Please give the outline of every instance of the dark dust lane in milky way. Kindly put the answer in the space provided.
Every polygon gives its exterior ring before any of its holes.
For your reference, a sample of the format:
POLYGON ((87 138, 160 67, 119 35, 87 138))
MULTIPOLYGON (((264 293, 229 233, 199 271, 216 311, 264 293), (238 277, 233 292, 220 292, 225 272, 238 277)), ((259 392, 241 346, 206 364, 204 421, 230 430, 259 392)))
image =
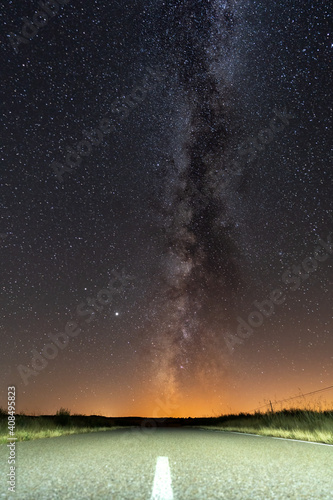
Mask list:
POLYGON ((164 178, 165 191, 160 206, 160 222, 165 230, 165 257, 163 261, 165 279, 162 288, 160 308, 155 326, 154 356, 156 360, 157 380, 170 396, 176 394, 180 384, 189 384, 191 380, 198 384, 201 377, 207 381, 207 368, 214 379, 219 378, 225 374, 223 333, 227 330, 233 310, 233 305, 241 280, 238 262, 240 258, 234 238, 234 224, 228 209, 228 199, 232 183, 227 182, 230 171, 230 156, 229 145, 236 132, 236 120, 233 115, 232 104, 234 98, 228 71, 228 60, 232 59, 233 39, 237 30, 237 14, 231 2, 170 2, 160 15, 160 44, 166 55, 168 73, 175 75, 175 83, 180 89, 180 97, 174 110, 179 126, 175 129, 164 178))

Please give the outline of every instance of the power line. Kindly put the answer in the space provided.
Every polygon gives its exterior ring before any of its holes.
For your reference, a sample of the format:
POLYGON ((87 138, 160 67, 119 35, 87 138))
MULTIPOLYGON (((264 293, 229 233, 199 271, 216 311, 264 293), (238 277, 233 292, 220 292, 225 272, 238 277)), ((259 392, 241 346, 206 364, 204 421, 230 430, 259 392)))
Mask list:
MULTIPOLYGON (((333 385, 319 390, 308 392, 310 393, 303 394, 286 399, 275 402, 274 404, 277 404, 285 402, 305 396, 310 395, 321 392, 331 389, 333 389, 333 385)), ((270 404, 269 402, 268 404, 266 404, 253 410, 251 410, 251 412, 253 411, 260 410, 260 409, 271 405, 270 404)))

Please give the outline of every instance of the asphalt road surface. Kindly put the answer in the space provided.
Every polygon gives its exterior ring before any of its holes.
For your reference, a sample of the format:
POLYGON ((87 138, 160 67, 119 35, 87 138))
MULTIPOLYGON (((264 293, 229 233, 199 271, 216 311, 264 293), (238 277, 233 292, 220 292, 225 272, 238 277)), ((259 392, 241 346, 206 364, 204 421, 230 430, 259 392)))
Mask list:
POLYGON ((7 445, 0 445, 0 467, 1 475, 0 498, 30 500, 68 499, 159 500, 199 500, 222 499, 234 500, 303 499, 333 499, 333 446, 315 444, 233 433, 187 428, 153 429, 152 431, 127 429, 68 436, 16 443, 16 493, 9 493, 6 475, 9 471, 7 445))

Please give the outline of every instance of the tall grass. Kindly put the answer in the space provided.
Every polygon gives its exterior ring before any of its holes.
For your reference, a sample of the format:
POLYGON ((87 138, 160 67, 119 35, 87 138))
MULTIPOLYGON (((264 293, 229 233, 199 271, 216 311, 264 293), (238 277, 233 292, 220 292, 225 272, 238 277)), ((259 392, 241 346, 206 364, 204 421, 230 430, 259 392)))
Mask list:
MULTIPOLYGON (((324 411, 294 408, 264 413, 229 415, 222 415, 218 417, 199 418, 163 419, 157 426, 171 426, 176 424, 180 426, 197 426, 224 431, 234 431, 258 434, 262 435, 333 444, 333 409, 324 411)), ((60 408, 54 416, 29 416, 22 414, 16 415, 15 437, 20 441, 49 437, 114 429, 119 427, 140 426, 144 422, 144 418, 111 418, 99 416, 71 415, 69 410, 60 408)), ((0 408, 0 444, 6 443, 8 438, 8 424, 6 412, 0 408)))
POLYGON ((217 417, 215 422, 210 425, 204 427, 217 429, 221 430, 254 433, 262 435, 287 438, 333 444, 333 410, 322 411, 308 410, 303 410, 294 408, 273 412, 249 414, 229 415, 217 417))
MULTIPOLYGON (((19 441, 25 441, 35 439, 60 436, 65 435, 109 430, 115 428, 114 423, 111 419, 96 416, 74 415, 70 415, 70 411, 62 408, 56 412, 56 416, 29 416, 22 414, 16 415, 15 420, 15 433, 14 437, 19 441)), ((0 409, 0 444, 6 444, 9 436, 7 414, 1 407, 0 409)))

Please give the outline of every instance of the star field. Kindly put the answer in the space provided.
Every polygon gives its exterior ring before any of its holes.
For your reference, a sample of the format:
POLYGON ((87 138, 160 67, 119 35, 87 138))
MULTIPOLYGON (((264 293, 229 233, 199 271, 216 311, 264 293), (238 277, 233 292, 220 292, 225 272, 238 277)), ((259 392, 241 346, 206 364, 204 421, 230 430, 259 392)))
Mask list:
POLYGON ((38 3, 12 1, 2 11, 1 53, 3 118, 0 213, 1 295, 1 404, 9 385, 17 385, 19 411, 53 413, 61 406, 87 414, 157 416, 198 416, 253 409, 269 399, 282 399, 331 385, 332 367, 332 151, 331 73, 333 42, 329 22, 333 13, 327 3, 214 0, 205 2, 188 0, 123 2, 62 1, 41 12, 38 3), (274 313, 263 312, 254 304, 273 299, 274 313))

